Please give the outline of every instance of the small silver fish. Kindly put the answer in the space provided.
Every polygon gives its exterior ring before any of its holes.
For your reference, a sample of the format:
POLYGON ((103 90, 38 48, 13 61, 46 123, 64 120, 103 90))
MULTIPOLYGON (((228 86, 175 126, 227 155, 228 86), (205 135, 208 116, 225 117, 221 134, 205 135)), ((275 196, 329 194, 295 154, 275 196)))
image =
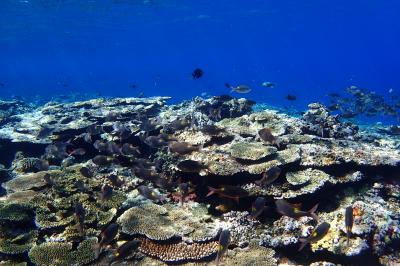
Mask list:
POLYGON ((252 90, 251 89, 249 86, 242 84, 235 87, 230 85, 231 84, 225 83, 225 85, 226 87, 231 89, 231 92, 234 92, 244 94, 248 93, 252 90))

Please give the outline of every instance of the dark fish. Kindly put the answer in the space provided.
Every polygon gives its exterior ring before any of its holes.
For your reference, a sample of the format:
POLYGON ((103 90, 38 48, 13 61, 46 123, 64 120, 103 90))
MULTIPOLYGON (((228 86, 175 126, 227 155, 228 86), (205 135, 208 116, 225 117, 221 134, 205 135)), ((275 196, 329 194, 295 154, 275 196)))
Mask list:
POLYGON ((180 198, 181 206, 183 206, 184 200, 188 195, 189 193, 189 184, 187 183, 181 183, 179 184, 180 198))
POLYGON ((102 200, 106 200, 110 199, 113 193, 113 188, 106 184, 104 184, 101 189, 100 195, 100 199, 102 200))
POLYGON ((136 240, 130 240, 132 241, 128 241, 123 244, 117 249, 115 254, 114 255, 114 261, 122 260, 123 259, 127 257, 130 253, 138 248, 140 244, 140 241, 136 240))
POLYGON ((48 137, 53 133, 55 129, 53 128, 48 127, 44 126, 41 126, 41 128, 38 133, 36 137, 39 139, 47 138, 48 137))
POLYGON ((83 148, 79 148, 72 150, 69 154, 69 156, 75 156, 73 155, 82 156, 86 154, 86 150, 83 148))
POLYGON ((181 155, 189 154, 195 151, 199 151, 202 147, 203 146, 195 146, 187 142, 177 142, 173 141, 175 142, 170 142, 169 146, 169 150, 172 154, 173 153, 181 155))
POLYGON ((155 166, 155 163, 146 159, 140 158, 133 158, 132 157, 131 162, 135 167, 140 168, 149 168, 155 166))
POLYGON ((331 93, 326 94, 330 97, 335 98, 341 97, 339 96, 341 95, 335 92, 333 92, 331 93))
POLYGON ((209 107, 208 110, 209 115, 208 115, 213 121, 217 121, 222 119, 221 111, 221 107, 216 107, 218 108, 213 107, 209 107))
POLYGON ((74 182, 74 186, 79 190, 77 191, 83 192, 87 191, 87 189, 83 181, 81 180, 77 180, 74 182))
POLYGON ((136 176, 142 179, 152 181, 155 179, 160 177, 160 175, 153 169, 149 169, 141 167, 135 167, 134 166, 133 171, 135 175, 136 176))
POLYGON ((227 230, 222 230, 219 237, 218 249, 216 261, 216 265, 219 266, 221 260, 223 256, 226 252, 230 243, 231 240, 230 231, 226 229, 227 230))
POLYGON ((130 129, 126 126, 120 122, 118 121, 113 124, 113 130, 112 134, 118 135, 121 140, 123 140, 129 138, 132 133, 130 129))
POLYGON ((214 125, 205 125, 199 130, 202 132, 208 135, 214 136, 219 134, 225 131, 225 130, 214 125))
POLYGON ((341 116, 342 117, 347 119, 352 118, 353 118, 358 115, 356 112, 348 111, 346 111, 342 113, 341 116))
POLYGON ((147 199, 151 200, 152 201, 160 202, 162 203, 166 201, 165 197, 159 194, 155 191, 151 189, 146 186, 142 185, 137 188, 140 194, 147 199))
POLYGON ((121 148, 120 150, 122 155, 128 156, 137 155, 141 154, 139 148, 128 143, 124 143, 121 148))
POLYGON ((75 219, 76 217, 76 223, 79 231, 81 235, 83 235, 84 227, 84 223, 86 212, 84 208, 80 202, 76 202, 74 209, 75 219))
POLYGON ((166 140, 161 136, 150 136, 145 138, 144 143, 150 146, 151 147, 155 148, 159 148, 163 147, 168 146, 168 141, 166 140))
POLYGON ((316 221, 318 222, 318 217, 315 213, 316 210, 318 206, 318 204, 316 204, 313 208, 308 211, 301 211, 299 207, 291 204, 282 199, 279 199, 275 202, 277 210, 281 215, 286 216, 297 219, 298 218, 305 216, 311 217, 316 221))
POLYGON ((289 94, 285 96, 285 100, 286 99, 290 101, 295 101, 297 98, 295 95, 289 94))
POLYGON ((345 224, 347 236, 347 243, 349 243, 349 240, 352 234, 353 218, 353 210, 352 206, 350 206, 346 208, 345 213, 345 224))
POLYGON ((88 133, 84 133, 83 136, 84 141, 88 143, 92 143, 92 135, 88 133))
POLYGON ((172 182, 166 178, 160 176, 160 177, 155 179, 152 181, 154 185, 165 190, 171 191, 172 190, 176 187, 176 183, 172 182))
POLYGON ((255 182, 256 184, 261 186, 264 187, 272 183, 279 177, 281 173, 281 169, 279 167, 275 166, 274 166, 267 171, 263 173, 263 177, 255 182))
POLYGON ((121 152, 120 147, 115 142, 111 141, 106 143, 107 147, 106 150, 108 154, 112 155, 116 154, 120 154, 121 152))
POLYGON ((120 115, 118 113, 114 112, 110 112, 106 115, 105 119, 106 117, 106 121, 115 121, 120 118, 120 115))
POLYGON ((93 177, 94 173, 89 168, 85 167, 81 167, 79 170, 82 176, 87 177, 85 178, 89 178, 93 177))
POLYGON ((270 145, 275 145, 279 146, 278 140, 277 139, 272 133, 271 129, 269 128, 264 128, 260 130, 259 129, 258 133, 260 137, 263 141, 272 144, 270 145))
POLYGON ((257 197, 257 198, 253 204, 252 206, 251 213, 252 214, 250 214, 253 219, 256 219, 259 215, 263 214, 262 213, 266 208, 266 199, 263 197, 257 197))
POLYGON ((192 122, 187 119, 177 119, 168 124, 168 128, 169 128, 176 131, 186 129, 184 128, 188 127, 191 123, 192 122))
POLYGON ((47 158, 53 158, 62 160, 63 159, 68 156, 68 153, 66 151, 68 144, 68 143, 61 142, 57 142, 53 144, 46 147, 45 151, 47 158))
POLYGON ((208 197, 214 194, 218 194, 221 197, 226 198, 233 199, 237 202, 239 202, 239 199, 248 196, 248 192, 242 188, 237 186, 223 185, 218 189, 208 186, 209 192, 206 196, 207 197, 208 197))
POLYGON ((49 175, 51 174, 46 173, 43 177, 44 181, 50 186, 54 186, 55 184, 54 179, 49 175))
POLYGON ((106 229, 101 232, 100 236, 100 240, 99 244, 100 248, 106 246, 112 242, 116 236, 118 232, 118 225, 114 223, 111 223, 106 229))
POLYGON ((200 162, 192 160, 182 160, 184 161, 180 161, 177 165, 177 167, 181 172, 190 173, 198 173, 201 175, 206 175, 207 173, 207 166, 204 165, 200 162))
POLYGON ((86 132, 90 134, 91 135, 97 135, 102 133, 103 131, 102 127, 99 125, 93 124, 91 125, 86 128, 86 132))
POLYGON ((115 159, 113 158, 102 155, 98 155, 96 156, 92 159, 93 163, 99 166, 105 166, 115 161, 115 159))
POLYGON ((47 202, 46 205, 46 206, 50 212, 55 213, 57 213, 59 211, 51 202, 47 202))
POLYGON ((400 135, 400 127, 398 126, 391 126, 389 130, 390 134, 395 135, 400 135))
POLYGON ((340 105, 336 103, 333 104, 327 107, 329 111, 334 112, 332 111, 336 111, 340 109, 340 105))
POLYGON ((107 143, 104 142, 100 140, 96 140, 93 145, 95 149, 99 151, 99 152, 103 152, 107 151, 107 143))
POLYGON ((138 87, 137 86, 136 84, 131 84, 129 87, 134 89, 138 87))
POLYGON ((216 206, 215 209, 223 213, 229 212, 230 211, 235 207, 233 203, 231 202, 233 201, 228 201, 223 203, 222 203, 216 206))
POLYGON ((120 178, 116 175, 115 174, 111 174, 105 177, 109 180, 110 180, 111 184, 115 187, 120 187, 124 184, 124 180, 120 178))
POLYGON ((161 122, 162 122, 161 118, 157 117, 158 118, 141 119, 143 120, 140 126, 140 130, 146 132, 154 131, 155 130, 160 127, 161 122))
POLYGON ((309 243, 317 242, 318 241, 322 239, 328 232, 330 228, 330 224, 326 222, 321 223, 323 224, 318 225, 318 226, 311 234, 308 238, 301 238, 298 240, 302 243, 301 244, 298 251, 300 251, 309 243))
POLYGON ((196 68, 192 73, 192 75, 193 79, 197 79, 201 78, 204 74, 204 71, 202 69, 198 68, 196 68))

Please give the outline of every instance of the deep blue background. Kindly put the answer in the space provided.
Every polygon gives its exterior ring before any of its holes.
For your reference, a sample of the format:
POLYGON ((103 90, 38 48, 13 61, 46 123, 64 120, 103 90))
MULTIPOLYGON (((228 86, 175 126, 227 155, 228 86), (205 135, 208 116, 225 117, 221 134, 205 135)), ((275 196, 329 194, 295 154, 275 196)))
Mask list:
POLYGON ((230 92, 223 86, 224 82, 250 85, 254 90, 245 97, 275 105, 286 105, 285 94, 290 93, 299 96, 295 106, 302 107, 310 101, 327 99, 326 92, 341 91, 347 86, 355 84, 385 94, 392 87, 395 92, 400 91, 400 21, 399 17, 400 0, 338 0, 334 1, 316 0, 176 0, 172 1, 162 0, 145 1, 139 0, 90 1, 86 0, 0 0, 0 81, 3 85, 0 96, 41 94, 46 96, 70 92, 93 93, 116 96, 134 96, 143 91, 145 96, 160 95, 173 96, 175 100, 190 98, 205 92, 213 95, 230 92), (206 71, 201 80, 192 80, 190 74, 196 66, 206 71), (274 89, 267 89, 260 86, 263 81, 273 81, 279 85, 274 89), (130 84, 137 84, 137 89, 130 88, 130 84))

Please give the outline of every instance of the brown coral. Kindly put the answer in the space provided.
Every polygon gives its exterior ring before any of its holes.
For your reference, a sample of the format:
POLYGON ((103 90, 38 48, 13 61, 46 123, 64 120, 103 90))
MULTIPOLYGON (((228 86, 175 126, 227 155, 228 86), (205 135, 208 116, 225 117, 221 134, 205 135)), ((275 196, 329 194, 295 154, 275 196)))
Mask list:
POLYGON ((218 249, 218 242, 214 241, 205 243, 197 243, 189 244, 182 242, 172 244, 164 243, 157 243, 153 241, 146 238, 140 239, 141 243, 139 249, 143 253, 150 256, 155 257, 165 262, 175 262, 194 261, 198 261, 203 260, 209 258, 217 253, 218 249))

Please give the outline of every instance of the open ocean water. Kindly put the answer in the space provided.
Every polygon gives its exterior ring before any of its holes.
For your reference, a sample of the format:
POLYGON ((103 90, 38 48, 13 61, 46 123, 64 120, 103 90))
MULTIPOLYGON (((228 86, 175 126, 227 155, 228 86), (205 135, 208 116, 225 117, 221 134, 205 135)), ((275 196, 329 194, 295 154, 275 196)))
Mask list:
POLYGON ((257 265, 400 265, 400 0, 394 0, 0 0, 0 265, 55 265, 168 265, 172 264, 238 266, 257 265))
POLYGON ((245 96, 258 102, 265 102, 279 107, 289 105, 284 98, 287 94, 297 95, 295 107, 304 109, 309 102, 319 101, 328 102, 327 92, 343 92, 347 86, 355 85, 388 96, 390 90, 399 95, 400 24, 397 18, 400 5, 397 0, 345 1, 319 1, 315 0, 299 1, 260 0, 246 1, 204 0, 200 1, 128 0, 91 1, 57 0, 3 0, 0 4, 0 68, 1 96, 46 97, 57 94, 82 93, 111 96, 135 96, 143 92, 145 96, 163 95, 172 96, 176 102, 206 93, 212 95, 230 93, 223 83, 246 84, 254 89, 245 96), (197 67, 204 71, 204 78, 193 80, 190 73, 197 67), (261 86, 264 81, 276 83, 275 89, 268 89, 261 86))

